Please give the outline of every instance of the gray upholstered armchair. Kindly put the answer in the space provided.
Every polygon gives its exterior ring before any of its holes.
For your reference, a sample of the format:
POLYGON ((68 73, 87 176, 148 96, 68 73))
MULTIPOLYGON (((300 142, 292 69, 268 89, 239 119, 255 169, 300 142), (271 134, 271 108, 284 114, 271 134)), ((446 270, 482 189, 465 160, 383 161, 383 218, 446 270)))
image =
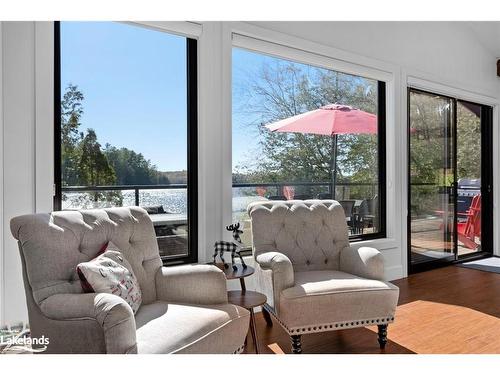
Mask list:
POLYGON ((387 325, 393 321, 400 290, 392 284, 384 281, 384 267, 382 254, 374 248, 364 247, 357 249, 349 247, 348 230, 343 209, 338 202, 331 200, 307 200, 309 201, 254 202, 247 207, 251 220, 258 290, 266 295, 268 301, 263 310, 267 323, 272 324, 270 312, 292 338, 292 352, 301 353, 301 335, 311 333, 373 325, 378 325, 378 342, 383 349, 387 341, 387 325))
POLYGON ((48 353, 236 353, 242 350, 249 324, 249 312, 243 308, 228 304, 225 275, 216 266, 202 265, 191 265, 167 268, 162 266, 152 222, 145 210, 135 207, 100 210, 68 211, 20 216, 11 220, 11 231, 19 243, 30 324, 33 338, 44 336, 49 339, 48 353), (140 285, 142 293, 142 305, 135 316, 127 303, 118 296, 105 293, 83 293, 76 271, 77 264, 92 259, 104 244, 110 241, 117 245, 131 265, 140 285))

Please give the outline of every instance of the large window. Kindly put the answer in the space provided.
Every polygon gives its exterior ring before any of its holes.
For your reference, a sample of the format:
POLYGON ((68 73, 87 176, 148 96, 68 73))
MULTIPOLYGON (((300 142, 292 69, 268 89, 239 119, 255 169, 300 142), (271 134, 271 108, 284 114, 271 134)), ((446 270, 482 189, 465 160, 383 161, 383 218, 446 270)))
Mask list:
POLYGON ((385 83, 362 77, 295 62, 234 47, 233 52, 232 124, 233 200, 233 220, 244 223, 244 234, 242 238, 246 245, 251 246, 250 226, 246 208, 249 203, 256 200, 335 199, 343 206, 351 240, 385 236, 385 83))
POLYGON ((56 166, 55 171, 56 191, 54 205, 56 209, 79 209, 121 206, 142 206, 149 212, 157 235, 161 256, 166 262, 197 261, 196 240, 197 205, 196 200, 196 181, 197 67, 197 44, 196 40, 142 27, 112 22, 62 22, 55 25, 55 154, 56 166))

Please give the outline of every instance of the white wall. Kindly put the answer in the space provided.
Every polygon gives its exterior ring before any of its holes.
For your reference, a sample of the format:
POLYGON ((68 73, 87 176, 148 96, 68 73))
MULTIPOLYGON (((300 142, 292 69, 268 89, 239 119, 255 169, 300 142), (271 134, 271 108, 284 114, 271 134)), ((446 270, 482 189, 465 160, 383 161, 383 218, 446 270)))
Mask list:
POLYGON ((475 35, 462 22, 299 22, 255 22, 254 25, 302 38, 374 59, 391 63, 405 70, 420 72, 426 75, 431 75, 443 82, 459 84, 463 88, 484 94, 497 95, 499 85, 496 76, 496 57, 476 39, 475 35))
MULTIPOLYGON (((449 23, 360 23, 346 22, 340 23, 280 22, 234 23, 207 22, 202 24, 199 46, 199 136, 200 197, 199 240, 200 261, 209 260, 214 240, 226 234, 222 227, 230 215, 231 177, 230 143, 231 139, 231 35, 233 31, 301 49, 337 60, 338 64, 346 62, 358 64, 367 69, 377 69, 389 75, 392 89, 388 104, 391 129, 388 129, 388 201, 390 226, 387 240, 378 240, 371 243, 383 251, 388 279, 403 277, 406 272, 406 140, 405 99, 407 76, 423 78, 453 87, 488 97, 500 97, 500 85, 495 73, 495 57, 485 48, 462 25, 449 23)), ((0 27, 2 59, 0 65, 0 119, 3 118, 0 145, 3 149, 0 171, 0 204, 3 208, 0 218, 0 284, 0 321, 11 322, 26 320, 26 313, 18 250, 9 230, 9 219, 16 215, 50 210, 52 178, 52 120, 51 23, 17 22, 3 22, 0 27)), ((499 196, 497 183, 495 194, 499 196)), ((252 287, 252 279, 247 286, 252 287)))
POLYGON ((10 233, 9 221, 13 216, 35 212, 35 79, 34 75, 35 71, 34 53, 35 47, 34 35, 35 23, 9 22, 3 22, 2 26, 3 42, 3 180, 3 244, 4 312, 4 320, 8 322, 26 321, 26 315, 24 289, 22 284, 20 260, 17 246, 10 233))

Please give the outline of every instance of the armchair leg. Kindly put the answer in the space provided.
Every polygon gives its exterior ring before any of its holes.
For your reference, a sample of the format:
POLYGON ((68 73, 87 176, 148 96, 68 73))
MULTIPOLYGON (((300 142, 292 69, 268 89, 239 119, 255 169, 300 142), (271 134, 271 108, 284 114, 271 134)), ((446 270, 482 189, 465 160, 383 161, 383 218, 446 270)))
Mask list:
POLYGON ((302 353, 301 342, 301 335, 293 335, 291 336, 292 344, 292 353, 294 354, 298 354, 302 353))
POLYGON ((265 320, 268 327, 272 327, 273 325, 273 323, 269 312, 263 307, 262 308, 262 314, 265 320))
POLYGON ((382 324, 384 325, 378 325, 378 340, 380 347, 380 349, 384 349, 386 345, 387 341, 387 329, 388 325, 386 324, 382 324))

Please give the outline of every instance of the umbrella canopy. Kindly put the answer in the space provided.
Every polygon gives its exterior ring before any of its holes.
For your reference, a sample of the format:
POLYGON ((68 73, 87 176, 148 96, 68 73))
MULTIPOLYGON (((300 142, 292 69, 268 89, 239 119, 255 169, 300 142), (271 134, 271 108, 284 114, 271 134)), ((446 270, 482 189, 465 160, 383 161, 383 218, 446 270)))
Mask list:
POLYGON ((295 133, 325 135, 330 136, 341 134, 377 134, 377 116, 346 105, 334 104, 329 104, 318 109, 307 112, 266 125, 266 128, 274 132, 291 132, 295 133))
POLYGON ((330 104, 317 109, 294 116, 266 125, 266 128, 274 132, 279 132, 309 134, 323 135, 332 137, 332 157, 331 161, 332 183, 331 189, 332 197, 335 198, 335 192, 337 168, 337 135, 342 134, 376 134, 378 129, 378 123, 376 115, 346 105, 336 104, 330 104))

